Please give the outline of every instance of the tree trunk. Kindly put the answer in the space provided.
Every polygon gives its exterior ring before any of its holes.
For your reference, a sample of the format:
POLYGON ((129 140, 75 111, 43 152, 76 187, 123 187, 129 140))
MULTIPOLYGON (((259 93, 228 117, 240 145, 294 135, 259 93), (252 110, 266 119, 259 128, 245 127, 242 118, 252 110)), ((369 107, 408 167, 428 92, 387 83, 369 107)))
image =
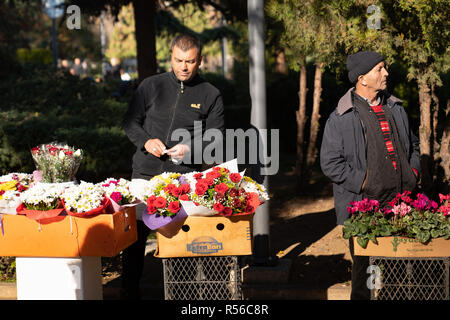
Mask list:
POLYGON ((310 183, 310 178, 311 170, 316 160, 317 156, 317 151, 316 142, 319 129, 320 109, 320 102, 322 90, 322 71, 323 63, 317 63, 316 65, 314 83, 313 106, 310 128, 310 134, 308 147, 307 151, 306 160, 305 183, 310 183))
POLYGON ((443 171, 443 178, 444 184, 447 188, 447 190, 439 190, 446 195, 450 190, 450 132, 450 98, 447 102, 446 117, 444 121, 444 129, 440 145, 440 153, 439 151, 440 159, 440 165, 443 171))
POLYGON ((135 21, 135 35, 137 46, 137 60, 139 81, 141 81, 147 77, 156 74, 156 41, 154 19, 156 11, 156 0, 133 0, 133 4, 135 21))
POLYGON ((439 163, 439 159, 440 153, 439 154, 440 146, 438 140, 438 122, 439 104, 439 100, 435 93, 435 87, 434 83, 431 87, 431 96, 433 104, 432 119, 432 138, 431 142, 433 146, 433 181, 437 181, 437 176, 439 163))
POLYGON ((304 160, 303 152, 304 138, 304 129, 306 121, 306 98, 307 90, 306 83, 307 77, 306 62, 303 58, 303 63, 300 70, 299 87, 299 93, 298 91, 299 99, 299 108, 296 112, 297 130, 297 150, 296 169, 295 169, 297 180, 297 184, 300 188, 302 184, 303 175, 302 177, 303 170, 304 160))
POLYGON ((420 110, 420 124, 419 131, 420 149, 421 171, 421 183, 424 192, 430 193, 432 188, 432 160, 433 158, 431 138, 432 133, 431 112, 431 95, 429 86, 419 78, 418 83, 420 110))

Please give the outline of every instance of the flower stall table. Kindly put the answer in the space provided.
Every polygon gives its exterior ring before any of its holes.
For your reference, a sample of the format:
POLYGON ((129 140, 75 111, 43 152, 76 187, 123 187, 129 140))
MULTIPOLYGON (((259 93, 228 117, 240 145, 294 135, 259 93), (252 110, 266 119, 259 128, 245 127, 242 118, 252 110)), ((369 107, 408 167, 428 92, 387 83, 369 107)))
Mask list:
POLYGON ((36 221, 21 215, 12 215, 4 214, 0 215, 0 256, 16 256, 17 294, 19 300, 63 300, 102 299, 101 257, 113 257, 137 240, 135 208, 129 207, 124 210, 109 214, 101 214, 92 217, 82 218, 66 215, 62 215, 49 219, 36 221))
POLYGON ((381 237, 377 238, 378 245, 369 240, 366 248, 362 248, 353 237, 355 255, 369 256, 370 266, 368 273, 372 272, 368 280, 368 285, 371 290, 371 299, 377 300, 450 300, 449 290, 450 274, 450 241, 440 238, 432 239, 428 244, 423 244, 415 239, 393 236, 395 237, 381 237))

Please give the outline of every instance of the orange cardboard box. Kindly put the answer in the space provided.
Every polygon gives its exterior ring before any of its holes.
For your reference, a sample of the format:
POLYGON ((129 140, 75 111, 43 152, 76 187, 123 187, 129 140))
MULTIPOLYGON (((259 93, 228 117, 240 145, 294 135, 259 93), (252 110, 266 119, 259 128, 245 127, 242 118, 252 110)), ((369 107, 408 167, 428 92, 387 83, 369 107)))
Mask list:
POLYGON ((395 237, 381 237, 377 238, 378 246, 369 240, 367 247, 364 249, 357 243, 356 238, 353 238, 355 255, 368 256, 399 257, 450 257, 450 240, 446 240, 442 238, 432 239, 429 243, 425 244, 420 243, 418 240, 409 238, 393 236, 395 237))
POLYGON ((21 215, 2 215, 3 233, 0 232, 0 256, 31 257, 70 257, 93 256, 113 257, 137 240, 135 207, 131 207, 113 214, 102 214, 88 218, 81 218, 69 216, 58 216, 44 223, 40 223, 21 215))
POLYGON ((178 224, 174 223, 172 232, 157 230, 157 248, 154 255, 159 258, 209 256, 252 255, 252 224, 253 214, 230 217, 225 217, 217 215, 209 217, 197 216, 188 216, 185 220, 178 224))

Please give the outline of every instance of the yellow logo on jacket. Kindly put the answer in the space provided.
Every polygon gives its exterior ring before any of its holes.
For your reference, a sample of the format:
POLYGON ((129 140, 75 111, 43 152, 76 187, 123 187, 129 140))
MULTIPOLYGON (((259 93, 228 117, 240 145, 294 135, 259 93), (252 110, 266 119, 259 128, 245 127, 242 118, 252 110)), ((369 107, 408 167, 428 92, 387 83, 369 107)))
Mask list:
POLYGON ((191 104, 192 109, 193 108, 200 109, 200 104, 191 104))

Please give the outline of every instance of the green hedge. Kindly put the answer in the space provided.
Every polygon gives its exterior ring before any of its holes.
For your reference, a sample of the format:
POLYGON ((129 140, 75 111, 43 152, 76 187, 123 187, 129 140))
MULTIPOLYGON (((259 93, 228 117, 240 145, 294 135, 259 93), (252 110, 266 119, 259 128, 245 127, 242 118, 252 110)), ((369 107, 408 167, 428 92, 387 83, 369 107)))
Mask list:
POLYGON ((32 172, 35 168, 30 153, 30 148, 36 145, 53 141, 65 142, 85 151, 85 157, 76 178, 94 182, 109 176, 129 176, 131 172, 131 158, 135 149, 121 128, 123 116, 127 109, 131 91, 119 99, 113 98, 113 94, 117 89, 118 83, 96 83, 88 79, 81 79, 60 71, 56 72, 48 66, 27 63, 21 66, 19 72, 10 76, 10 80, 1 82, 0 92, 3 97, 0 106, 0 173, 5 174, 9 172, 32 172))

